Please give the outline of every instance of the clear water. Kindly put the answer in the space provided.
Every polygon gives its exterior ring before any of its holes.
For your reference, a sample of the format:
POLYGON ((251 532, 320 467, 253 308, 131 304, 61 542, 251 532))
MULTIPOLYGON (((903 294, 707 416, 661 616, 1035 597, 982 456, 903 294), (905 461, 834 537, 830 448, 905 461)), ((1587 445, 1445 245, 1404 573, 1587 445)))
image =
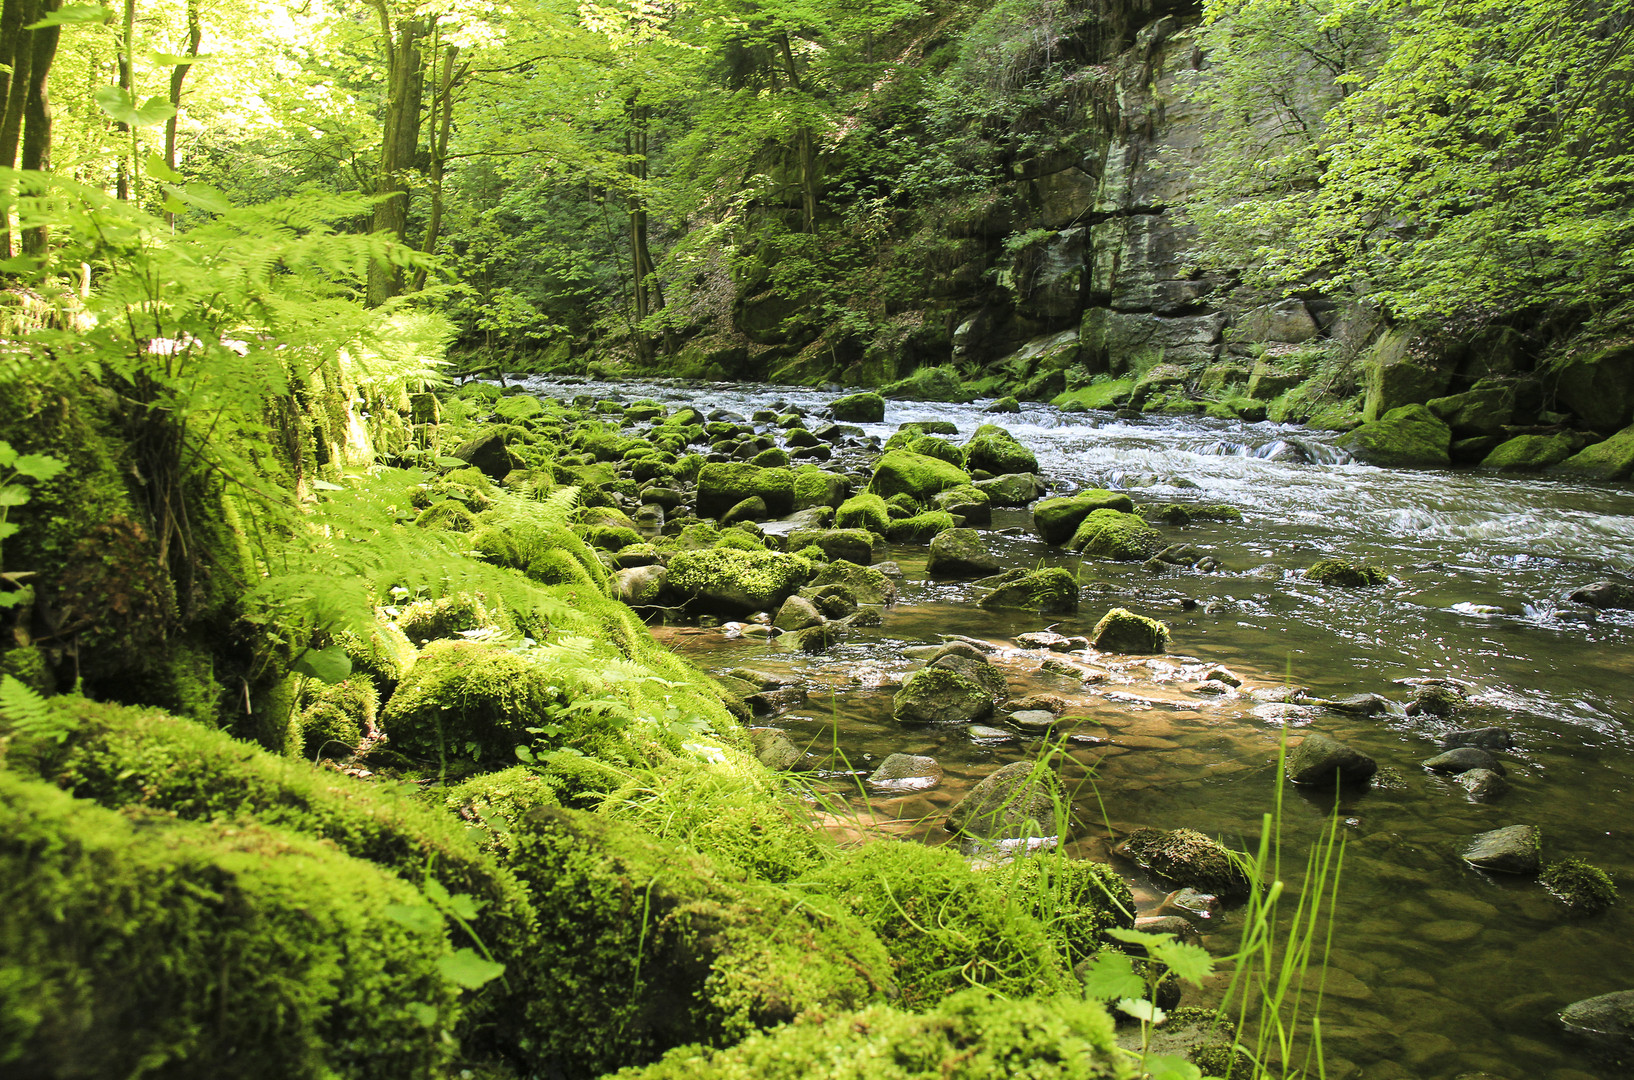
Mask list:
MULTIPOLYGON (((1250 847, 1274 792, 1278 738, 1308 725, 1351 743, 1400 775, 1399 785, 1345 794, 1338 805, 1349 846, 1323 1013, 1331 1077, 1443 1079, 1481 1071, 1498 1078, 1608 1079, 1628 1072, 1557 1032, 1551 1014, 1573 1000, 1634 986, 1634 865, 1629 798, 1634 786, 1634 611, 1587 617, 1564 599, 1590 581, 1634 576, 1634 488, 1461 472, 1388 470, 1348 463, 1325 433, 1193 418, 1113 419, 1028 404, 1020 415, 984 416, 978 406, 888 403, 887 424, 863 426, 882 440, 906 420, 952 420, 964 439, 983 421, 1000 422, 1038 454, 1043 474, 1059 492, 1094 486, 1126 490, 1139 502, 1227 502, 1242 510, 1244 521, 1158 528, 1217 557, 1221 571, 1150 574, 1135 565, 1078 560, 1031 537, 1026 510, 995 513, 993 544, 1010 566, 1065 565, 1107 585, 1072 618, 981 611, 973 587, 926 582, 923 547, 891 550, 904 572, 902 598, 883 623, 816 657, 719 629, 661 628, 656 632, 710 671, 746 665, 798 676, 810 692, 806 705, 769 720, 822 758, 828 781, 869 828, 947 842, 940 820, 969 787, 999 765, 1037 754, 1039 741, 978 742, 963 727, 903 729, 890 718, 892 690, 914 666, 900 650, 953 632, 1009 646, 1017 634, 1051 625, 1065 635, 1083 633, 1117 604, 1166 620, 1174 635, 1167 663, 1126 662, 1091 689, 1036 670, 1041 654, 1008 648, 998 656, 1016 694, 1045 690, 1073 697, 1085 740, 1069 744, 1079 787, 1069 851, 1106 858, 1112 834, 1141 826, 1192 827, 1250 847), (1177 658, 1228 665, 1251 687, 1295 684, 1327 697, 1370 691, 1405 702, 1404 678, 1448 675, 1471 683, 1484 709, 1457 724, 1393 714, 1368 718, 1326 712, 1281 719, 1245 694, 1221 700, 1192 692, 1200 667, 1177 658), (1457 858, 1470 834, 1520 822, 1541 827, 1546 860, 1578 855, 1608 870, 1631 898, 1602 916, 1570 918, 1536 883, 1483 876, 1457 858), (1512 728, 1518 748, 1505 756, 1513 790, 1493 804, 1470 803, 1459 787, 1419 768, 1446 729, 1491 723, 1512 728), (945 769, 940 785, 914 794, 868 793, 859 779, 889 752, 932 754, 945 769), (1392 581, 1368 590, 1327 589, 1299 579, 1297 571, 1330 554, 1385 567, 1392 581)), ((817 415, 834 394, 746 384, 706 388, 532 380, 529 389, 552 396, 658 400, 744 414, 780 401, 817 415)), ((1328 797, 1289 791, 1284 848, 1296 863, 1334 805, 1328 797)), ((1230 911, 1202 926, 1211 949, 1230 952, 1238 932, 1230 911)), ((1143 908, 1154 909, 1163 891, 1126 866, 1143 908)), ((858 449, 829 467, 863 469, 871 456, 858 449)))

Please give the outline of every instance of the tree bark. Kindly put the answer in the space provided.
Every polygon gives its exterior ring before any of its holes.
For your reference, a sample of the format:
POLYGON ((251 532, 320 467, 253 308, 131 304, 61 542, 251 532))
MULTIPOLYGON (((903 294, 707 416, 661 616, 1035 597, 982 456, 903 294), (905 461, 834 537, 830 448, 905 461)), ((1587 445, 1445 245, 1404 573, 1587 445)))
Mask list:
MULTIPOLYGON (((454 88, 469 66, 455 67, 460 47, 450 44, 443 47, 444 57, 436 96, 433 101, 432 113, 436 118, 436 126, 430 137, 429 177, 431 192, 431 208, 422 250, 427 255, 433 255, 439 240, 444 208, 444 194, 443 185, 452 126, 454 88)), ((422 268, 415 272, 412 291, 419 291, 425 287, 427 271, 422 268)))
MULTIPOLYGON (((122 30, 117 56, 119 86, 134 100, 134 38, 135 0, 124 0, 124 10, 122 30)), ((117 165, 116 196, 119 201, 128 201, 131 197, 135 166, 135 135, 132 127, 121 121, 115 124, 116 131, 132 136, 131 154, 128 160, 122 150, 117 165)))
MULTIPOLYGON (((819 193, 815 147, 809 128, 802 122, 795 136, 795 149, 802 203, 802 232, 815 233, 819 193)), ((792 90, 798 95, 803 95, 804 91, 788 34, 784 32, 779 35, 778 41, 787 79, 792 90)))
MULTIPOLYGON (((0 64, 6 65, 10 71, 0 71, 0 167, 15 168, 30 80, 29 73, 32 62, 32 33, 22 29, 37 19, 38 0, 5 0, 0 12, 0 64)), ((10 217, 0 222, 0 259, 10 258, 13 253, 10 217)))
MULTIPOLYGON (((387 98, 383 126, 380 165, 377 175, 376 194, 382 197, 375 203, 371 230, 400 243, 406 238, 410 197, 407 172, 411 169, 418 139, 424 79, 421 41, 431 28, 431 18, 402 19, 393 35, 389 14, 383 2, 377 4, 388 55, 387 98)), ((397 265, 372 263, 367 288, 367 302, 372 308, 401 293, 403 286, 402 270, 397 265)))
MULTIPOLYGON (((178 123, 183 85, 192 63, 177 64, 171 72, 169 87, 169 102, 174 110, 166 122, 165 135, 165 164, 171 172, 176 172, 178 123)), ((187 57, 197 57, 202 40, 202 24, 198 0, 187 0, 188 36, 187 57)), ((174 212, 166 210, 166 223, 174 227, 174 212)))
MULTIPOLYGON (((60 26, 53 25, 32 31, 19 166, 25 170, 48 172, 51 167, 52 112, 48 94, 48 76, 56 54, 60 37, 60 26)), ((39 225, 22 231, 20 247, 25 255, 44 255, 49 242, 49 232, 47 226, 39 225)), ((42 17, 58 10, 61 0, 43 0, 36 9, 37 16, 42 17)))

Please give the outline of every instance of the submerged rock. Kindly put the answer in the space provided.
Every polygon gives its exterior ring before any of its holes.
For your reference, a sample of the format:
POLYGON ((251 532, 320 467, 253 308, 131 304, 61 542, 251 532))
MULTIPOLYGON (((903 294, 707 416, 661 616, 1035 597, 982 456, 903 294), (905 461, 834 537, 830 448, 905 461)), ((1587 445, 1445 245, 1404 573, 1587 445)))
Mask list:
POLYGON ((980 533, 973 529, 953 529, 939 534, 931 542, 925 571, 933 578, 976 578, 992 574, 1000 568, 999 560, 988 551, 980 533))
POLYGON ((1431 772, 1446 774, 1459 774, 1475 769, 1482 769, 1502 775, 1507 771, 1502 763, 1490 752, 1471 746, 1460 746, 1445 751, 1421 762, 1422 767, 1431 772))
POLYGON ((1508 792, 1510 785, 1502 775, 1492 770, 1477 768, 1456 775, 1455 782, 1464 788, 1472 801, 1483 802, 1495 799, 1508 792))
POLYGON ((1479 869, 1523 876, 1533 876, 1539 871, 1541 838, 1537 827, 1526 825, 1515 825, 1480 834, 1474 837, 1461 855, 1468 864, 1479 869))
POLYGON ((920 789, 932 787, 942 779, 943 769, 933 757, 892 752, 868 777, 868 783, 902 789, 920 789))
POLYGON ((966 674, 944 667, 923 668, 909 678, 893 697, 893 717, 899 722, 909 724, 938 723, 966 723, 987 718, 992 714, 994 705, 993 696, 981 684, 966 674))
POLYGON ((1338 559, 1329 559, 1318 562, 1304 572, 1304 577, 1322 584, 1350 588, 1373 587, 1385 583, 1389 578, 1381 569, 1338 559))
MULTIPOLYGON (((1070 572, 1058 566, 1030 571, 1016 570, 1007 575, 1010 579, 997 586, 978 600, 978 606, 987 609, 1014 609, 1029 610, 1047 614, 1063 614, 1076 612, 1079 604, 1079 588, 1076 580, 1070 572)), ((1061 636, 1063 642, 1070 640, 1061 636)))
POLYGON ((1191 829, 1163 830, 1144 828, 1135 831, 1114 848, 1114 852, 1140 865, 1157 877, 1177 886, 1190 887, 1228 899, 1244 895, 1248 892, 1248 880, 1234 853, 1210 837, 1191 829))
POLYGON ((804 754, 782 731, 763 728, 750 730, 751 746, 759 763, 774 771, 785 771, 793 769, 803 759, 804 754))
POLYGON ((1056 806, 1065 804, 1065 796, 1054 773, 1048 769, 1036 768, 1030 761, 1018 761, 1002 767, 982 780, 950 812, 945 826, 949 831, 984 838, 1049 837, 1057 835, 1056 806))
POLYGON ((844 584, 858 603, 887 605, 896 603, 898 595, 897 588, 884 571, 885 563, 878 566, 865 566, 844 560, 835 560, 820 570, 812 580, 813 589, 836 584, 844 584))
POLYGON ((1557 1020, 1568 1033, 1615 1045, 1619 1049, 1634 1048, 1634 989, 1605 994, 1573 1003, 1557 1014, 1557 1020))
POLYGON ((1312 786, 1332 786, 1336 784, 1358 784, 1367 782, 1377 771, 1377 761, 1320 732, 1309 732, 1288 755, 1285 764, 1285 773, 1289 780, 1297 784, 1312 786))
POLYGON ((1513 748, 1513 738, 1510 730, 1501 726, 1453 731, 1442 738, 1440 745, 1441 750, 1450 750, 1462 747, 1473 747, 1487 751, 1505 750, 1513 748))
POLYGON ((1569 598, 1571 602, 1585 605, 1599 609, 1634 609, 1634 586, 1608 581, 1600 581, 1584 587, 1573 592, 1569 598))
POLYGON ((1539 875, 1539 883, 1567 908, 1575 914, 1596 914, 1614 905, 1619 898, 1613 881, 1606 872, 1580 859, 1568 858, 1549 863, 1539 875))

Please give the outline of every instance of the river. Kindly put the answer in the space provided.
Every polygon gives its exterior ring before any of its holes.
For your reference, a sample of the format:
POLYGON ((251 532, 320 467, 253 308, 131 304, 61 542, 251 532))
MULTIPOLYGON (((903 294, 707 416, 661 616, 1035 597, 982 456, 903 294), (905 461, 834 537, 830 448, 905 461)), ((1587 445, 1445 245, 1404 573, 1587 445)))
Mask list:
MULTIPOLYGON (((1580 998, 1634 987, 1634 898, 1595 917, 1571 917, 1538 884, 1470 870, 1458 855, 1472 834, 1517 823, 1541 828, 1544 858, 1584 857, 1634 892, 1629 794, 1634 788, 1634 611, 1590 611, 1566 602, 1571 591, 1597 580, 1634 578, 1634 487, 1469 472, 1388 470, 1348 462, 1326 432, 1189 417, 1116 418, 1027 403, 1019 414, 986 416, 979 405, 888 402, 885 424, 859 425, 882 441, 906 421, 943 420, 957 424, 961 443, 983 422, 998 422, 1032 449, 1055 494, 1094 486, 1126 491, 1139 503, 1231 503, 1244 520, 1158 528, 1220 560, 1219 570, 1148 573, 1138 565, 1085 560, 1036 539, 1026 510, 995 511, 990 540, 1007 566, 1064 565, 1095 585, 1076 617, 981 611, 974 586, 927 581, 924 547, 892 546, 885 557, 902 567, 902 596, 877 629, 860 631, 829 651, 810 656, 724 628, 666 627, 655 632, 709 671, 749 665, 800 679, 808 702, 767 721, 808 748, 817 779, 870 828, 948 843, 940 820, 963 793, 997 766, 1038 753, 1038 739, 975 740, 964 727, 904 728, 891 720, 892 690, 913 667, 901 650, 951 632, 994 642, 1015 694, 1045 690, 1077 696, 1073 714, 1086 717, 1065 777, 1077 792, 1069 852, 1106 859, 1111 835, 1141 826, 1190 827, 1250 848, 1275 790, 1277 740, 1313 727, 1369 753, 1395 781, 1343 795, 1338 804, 1347 847, 1322 1011, 1330 1078, 1449 1080, 1467 1074, 1555 1080, 1605 1080, 1627 1074, 1559 1032, 1552 1013, 1580 998), (1164 620, 1172 628, 1171 657, 1122 662, 1105 682, 1085 688, 1037 671, 1037 655, 1008 648, 1017 634, 1050 626, 1065 635, 1083 634, 1115 604, 1164 620), (1468 682, 1481 709, 1458 724, 1392 712, 1372 717, 1264 705, 1246 692, 1254 687, 1300 686, 1323 698, 1374 692, 1401 703, 1412 694, 1398 679, 1450 677, 1468 682), (1456 784, 1420 768, 1449 728, 1494 723, 1512 729, 1516 747, 1503 755, 1512 789, 1492 803, 1471 802, 1456 784), (910 794, 870 791, 860 778, 895 751, 936 756, 945 773, 937 787, 910 794), (1327 555, 1378 565, 1391 576, 1384 587, 1351 590, 1313 585, 1298 572, 1327 555), (1218 698, 1192 692, 1202 664, 1224 664, 1245 680, 1244 693, 1218 698)), ((776 402, 819 417, 834 393, 750 384, 691 386, 529 378, 526 387, 541 396, 657 401, 749 415, 776 402)), ((1293 858, 1319 834, 1334 799, 1289 790, 1282 841, 1293 858)), ((1239 931, 1230 909, 1201 924, 1211 952, 1230 953, 1239 931)), ((1144 912, 1155 908, 1165 892, 1124 863, 1144 912)), ((873 456, 855 447, 828 466, 860 471, 873 456)))

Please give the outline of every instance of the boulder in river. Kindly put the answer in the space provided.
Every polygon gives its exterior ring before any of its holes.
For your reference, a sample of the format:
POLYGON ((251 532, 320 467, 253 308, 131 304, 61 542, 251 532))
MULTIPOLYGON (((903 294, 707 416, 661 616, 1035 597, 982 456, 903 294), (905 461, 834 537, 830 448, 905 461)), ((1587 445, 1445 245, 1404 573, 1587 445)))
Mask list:
POLYGON ((1505 777, 1492 770, 1477 768, 1458 774, 1454 781, 1465 789, 1470 800, 1478 802, 1488 802, 1500 797, 1508 791, 1510 786, 1505 777))
POLYGON ((661 565, 652 564, 619 570, 615 575, 616 590, 620 601, 632 607, 650 606, 658 603, 667 583, 668 571, 661 565))
POLYGON ((1166 652, 1169 639, 1169 628, 1162 622, 1138 615, 1123 608, 1113 608, 1096 625, 1091 634, 1092 646, 1099 651, 1134 654, 1157 654, 1166 652))
MULTIPOLYGON (((992 591, 982 596, 977 604, 984 609, 1018 609, 1050 614, 1076 613, 1079 605, 1079 588, 1076 580, 1069 571, 1058 567, 1051 567, 1031 571, 1013 570, 992 591)), ((1062 642, 1071 640, 1062 636, 1062 642)))
POLYGON ((1047 489, 1042 479, 1034 473, 1012 473, 997 476, 988 480, 976 481, 974 486, 988 496, 990 504, 995 507, 1018 507, 1025 506, 1040 498, 1047 489))
POLYGON ((1366 423, 1340 438, 1335 445, 1350 452, 1358 461, 1382 467, 1445 467, 1450 464, 1451 428, 1423 404, 1409 404, 1392 409, 1373 423, 1366 423))
POLYGON ((1568 1033, 1612 1046, 1619 1050, 1634 1048, 1634 989, 1605 994, 1573 1003, 1557 1014, 1558 1021, 1568 1033))
POLYGON ((1002 767, 982 780, 950 811, 946 824, 948 831, 983 838, 1048 837, 1058 835, 1056 807, 1066 800, 1053 770, 1035 767, 1032 761, 1018 761, 1002 767))
POLYGON ((1373 587, 1385 583, 1389 577, 1380 569, 1340 559, 1326 559, 1315 564, 1304 572, 1305 578, 1326 585, 1350 588, 1373 587))
POLYGON ((1605 440, 1585 448, 1553 467, 1550 471, 1599 480, 1625 480, 1634 475, 1634 424, 1623 429, 1605 440))
POLYGON ((1571 602, 1585 605, 1599 609, 1634 609, 1634 586, 1608 581, 1600 581, 1584 587, 1573 592, 1569 598, 1571 602))
POLYGON ((830 408, 833 419, 838 422, 865 423, 879 423, 884 421, 885 405, 884 397, 871 392, 861 392, 835 399, 831 404, 830 408))
POLYGON ((792 770, 804 757, 804 753, 783 732, 767 728, 750 730, 751 746, 758 761, 767 768, 776 771, 792 770))
POLYGON ((800 596, 791 596, 785 600, 776 615, 773 624, 777 629, 788 632, 793 632, 821 624, 825 620, 812 601, 800 596))
POLYGON ((1539 870, 1541 838, 1537 827, 1527 825, 1514 825, 1476 835, 1464 850, 1462 857, 1468 864, 1479 869, 1523 876, 1535 876, 1539 870))
POLYGON ((1470 704, 1469 696, 1460 687, 1444 682, 1426 682, 1415 687, 1413 697, 1404 710, 1410 716, 1429 715, 1446 718, 1462 711, 1470 704))
POLYGON ((982 471, 996 476, 1017 473, 1038 473, 1038 463, 1035 454, 1004 428, 994 424, 982 424, 964 446, 966 468, 975 471, 982 471))
POLYGON ((868 783, 897 789, 914 790, 932 787, 942 779, 943 769, 935 759, 929 756, 892 753, 868 777, 868 783))
POLYGON ((872 562, 873 556, 874 534, 864 528, 836 528, 832 529, 803 529, 790 532, 788 539, 789 551, 798 551, 810 546, 818 547, 828 560, 845 560, 862 566, 872 562))
POLYGON ((1008 698, 1008 686, 1004 675, 999 669, 984 659, 974 659, 967 656, 949 653, 940 656, 931 662, 931 667, 944 668, 958 672, 980 685, 995 702, 1008 698))
POLYGON ((1574 914, 1594 914, 1613 906, 1619 898, 1613 881, 1605 871, 1578 858, 1567 858, 1550 863, 1539 875, 1539 883, 1574 914))
POLYGON ((940 723, 966 723, 987 718, 993 713, 994 698, 982 684, 964 673, 945 667, 930 666, 915 672, 893 696, 893 717, 899 722, 909 724, 940 723))
POLYGON ((1162 545, 1160 534, 1137 515, 1101 508, 1092 512, 1084 518, 1068 543, 1068 547, 1089 556, 1122 561, 1142 561, 1154 554, 1162 545))
POLYGON ((1377 764, 1374 759, 1325 734, 1313 731, 1308 733, 1288 754, 1285 764, 1285 773, 1288 779, 1297 784, 1318 787, 1329 787, 1339 784, 1358 784, 1367 782, 1377 771, 1377 764))
POLYGON ((960 528, 941 533, 931 541, 926 568, 927 574, 933 578, 976 578, 990 575, 999 569, 1000 563, 987 549, 980 533, 973 529, 960 528))
POLYGON ((963 469, 939 459, 902 450, 893 450, 882 456, 876 464, 868 490, 886 499, 895 494, 904 493, 922 503, 928 501, 938 492, 970 483, 970 476, 963 469))
POLYGON ((1190 887, 1227 899, 1247 895, 1248 880, 1235 854, 1218 842, 1198 831, 1185 828, 1170 830, 1143 828, 1135 831, 1114 848, 1114 853, 1133 861, 1164 881, 1180 887, 1190 887))
POLYGON ((811 574, 811 564, 802 558, 777 552, 731 548, 714 548, 701 551, 680 552, 672 560, 669 567, 669 583, 674 590, 689 599, 696 608, 710 613, 731 615, 776 608, 811 574))
POLYGON ((725 462, 711 462, 704 465, 697 479, 697 511, 700 517, 719 517, 746 500, 757 497, 763 500, 769 517, 782 517, 794 512, 794 476, 787 468, 764 468, 745 463, 725 462))
POLYGON ((834 524, 837 528, 867 530, 884 535, 890 523, 890 514, 885 500, 876 494, 864 492, 845 500, 836 511, 834 524))
POLYGON ((1506 773, 1505 767, 1497 757, 1486 750, 1471 746, 1460 746, 1442 752, 1422 762, 1422 767, 1431 772, 1443 774, 1460 774, 1475 769, 1484 769, 1502 775, 1506 773))
POLYGON ((843 584, 849 588, 854 599, 861 604, 894 604, 898 596, 897 587, 880 567, 866 566, 844 560, 835 560, 820 570, 812 580, 812 586, 816 588, 836 584, 843 584))
POLYGON ((1102 509, 1110 509, 1132 514, 1134 506, 1130 496, 1101 489, 1092 489, 1072 496, 1042 500, 1033 509, 1034 528, 1044 542, 1053 545, 1065 544, 1072 537, 1084 519, 1092 512, 1102 509))

